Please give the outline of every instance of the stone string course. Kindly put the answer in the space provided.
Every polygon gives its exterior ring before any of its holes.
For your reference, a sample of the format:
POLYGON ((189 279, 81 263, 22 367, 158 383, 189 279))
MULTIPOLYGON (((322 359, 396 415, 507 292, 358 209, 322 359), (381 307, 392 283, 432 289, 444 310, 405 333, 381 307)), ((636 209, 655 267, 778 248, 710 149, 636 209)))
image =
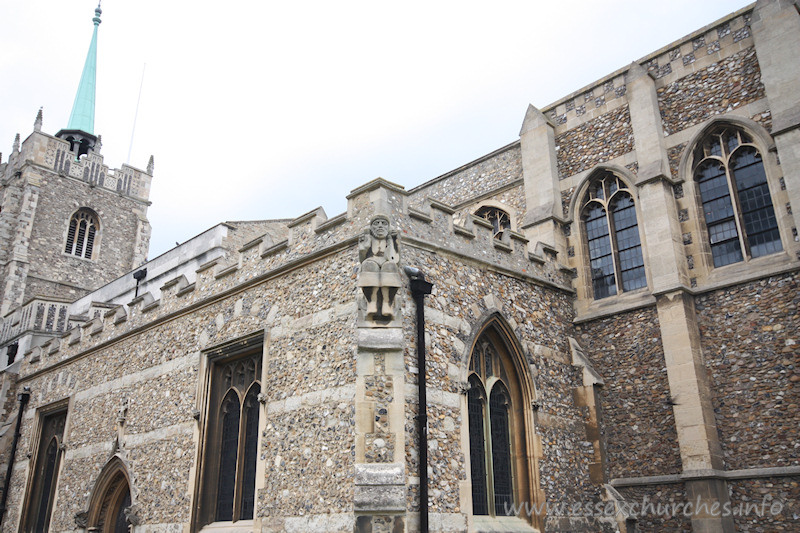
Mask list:
POLYGON ((704 295, 695 300, 706 365, 712 386, 714 408, 726 466, 730 469, 800 465, 800 447, 793 439, 800 422, 800 315, 800 274, 791 274, 744 284, 704 295))

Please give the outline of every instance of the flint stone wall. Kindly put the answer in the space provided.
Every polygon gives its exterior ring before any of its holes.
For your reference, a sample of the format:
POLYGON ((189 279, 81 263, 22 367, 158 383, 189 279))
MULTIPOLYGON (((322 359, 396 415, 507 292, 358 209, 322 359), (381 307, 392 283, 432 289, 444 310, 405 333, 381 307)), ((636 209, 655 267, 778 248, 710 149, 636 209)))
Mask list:
POLYGON ((581 324, 575 327, 577 338, 605 382, 600 392, 602 407, 601 432, 606 444, 608 477, 612 479, 617 478, 673 474, 681 473, 681 461, 658 319, 655 307, 649 307, 581 324))
POLYGON ((730 469, 800 465, 800 449, 796 444, 797 429, 800 425, 800 329, 800 274, 794 273, 760 280, 709 293, 696 298, 696 308, 706 366, 711 383, 716 421, 726 466, 730 469))
MULTIPOLYGON (((265 362, 265 430, 260 456, 266 469, 265 487, 257 492, 259 516, 298 516, 352 511, 352 482, 354 457, 355 309, 355 282, 352 275, 358 259, 350 248, 263 283, 93 349, 89 355, 64 362, 52 369, 35 362, 27 365, 22 376, 42 368, 25 382, 33 392, 26 412, 9 501, 10 508, 19 509, 29 461, 25 454, 31 449, 36 409, 72 395, 65 439, 67 446, 57 492, 58 504, 51 528, 57 531, 74 529, 74 514, 87 510, 89 494, 102 467, 112 455, 120 404, 127 399, 123 447, 133 481, 134 500, 140 507, 143 524, 175 525, 189 522, 192 466, 196 464, 197 448, 194 418, 202 350, 260 330, 269 329, 265 362), (297 479, 303 479, 303 490, 299 490, 297 479)), ((3 531, 15 530, 14 520, 6 520, 3 531)), ((111 334, 111 326, 97 335, 111 334)))

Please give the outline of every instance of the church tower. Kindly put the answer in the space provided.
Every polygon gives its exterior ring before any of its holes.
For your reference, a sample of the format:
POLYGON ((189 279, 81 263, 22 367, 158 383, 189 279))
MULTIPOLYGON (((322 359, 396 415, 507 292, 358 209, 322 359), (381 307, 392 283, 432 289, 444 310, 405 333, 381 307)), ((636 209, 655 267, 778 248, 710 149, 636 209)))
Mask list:
POLYGON ((36 117, 33 131, 22 143, 17 135, 8 161, 0 161, 0 347, 14 342, 14 337, 25 331, 34 331, 51 336, 68 328, 67 303, 134 269, 146 260, 150 234, 147 212, 153 169, 152 156, 145 170, 124 164, 118 169, 111 169, 105 164, 101 151, 101 138, 94 130, 97 41, 101 11, 98 5, 93 20, 93 34, 68 125, 54 136, 42 131, 42 110, 36 117))

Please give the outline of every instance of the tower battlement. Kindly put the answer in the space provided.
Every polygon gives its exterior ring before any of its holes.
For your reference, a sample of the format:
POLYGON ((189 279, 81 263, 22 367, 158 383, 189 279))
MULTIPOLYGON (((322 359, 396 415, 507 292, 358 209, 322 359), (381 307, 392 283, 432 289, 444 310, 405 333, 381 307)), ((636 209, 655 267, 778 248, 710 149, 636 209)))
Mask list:
POLYGON ((152 157, 145 171, 124 163, 120 168, 113 169, 104 163, 100 142, 90 153, 76 157, 76 152, 71 149, 69 141, 35 130, 21 145, 18 152, 13 152, 7 163, 0 167, 0 173, 4 180, 11 179, 15 173, 23 171, 26 166, 30 165, 55 172, 61 176, 72 178, 85 182, 94 187, 98 187, 119 193, 137 200, 145 201, 149 199, 153 170, 152 157))

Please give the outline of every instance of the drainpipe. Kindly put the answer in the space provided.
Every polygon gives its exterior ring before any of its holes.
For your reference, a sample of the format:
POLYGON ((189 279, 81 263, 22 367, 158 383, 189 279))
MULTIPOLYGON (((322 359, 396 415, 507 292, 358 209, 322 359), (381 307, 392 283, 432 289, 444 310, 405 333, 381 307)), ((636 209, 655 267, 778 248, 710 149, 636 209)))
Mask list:
POLYGON ((30 389, 26 386, 17 396, 19 403, 19 408, 17 420, 10 453, 8 461, 8 465, 2 495, 2 501, 0 501, 0 523, 1 525, 5 514, 8 494, 17 446, 19 441, 22 418, 24 409, 30 398, 30 389))
POLYGON ((426 364, 425 333, 424 296, 431 294, 433 284, 425 280, 425 276, 419 269, 411 267, 403 267, 410 280, 410 290, 416 306, 418 373, 418 394, 419 462, 420 510, 420 532, 428 533, 428 478, 427 467, 428 463, 427 454, 428 441, 427 436, 427 425, 426 364))

